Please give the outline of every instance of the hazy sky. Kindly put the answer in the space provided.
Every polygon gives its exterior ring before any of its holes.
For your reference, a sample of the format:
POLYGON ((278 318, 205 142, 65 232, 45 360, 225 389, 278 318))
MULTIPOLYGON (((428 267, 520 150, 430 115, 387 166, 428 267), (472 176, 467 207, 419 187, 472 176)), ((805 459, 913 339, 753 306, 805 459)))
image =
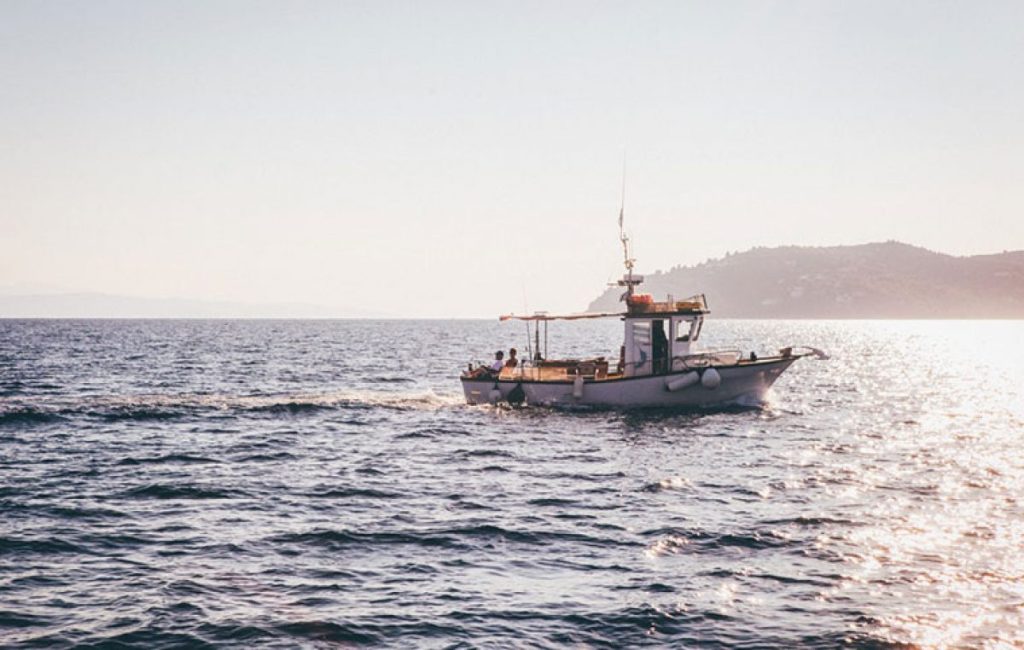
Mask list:
POLYGON ((489 316, 528 309, 579 310, 621 271, 616 229, 623 153, 628 157, 627 220, 642 272, 760 245, 859 243, 893 238, 959 255, 1024 247, 1024 2, 495 2, 4 2, 0 4, 0 285, 43 285, 126 294, 265 302, 295 301, 411 316, 489 316))

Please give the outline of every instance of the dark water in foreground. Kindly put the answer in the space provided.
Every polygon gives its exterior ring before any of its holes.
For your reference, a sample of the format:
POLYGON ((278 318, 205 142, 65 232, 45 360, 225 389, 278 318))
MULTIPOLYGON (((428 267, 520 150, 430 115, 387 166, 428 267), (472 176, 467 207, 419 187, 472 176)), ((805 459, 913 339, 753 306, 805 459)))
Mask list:
MULTIPOLYGON (((781 378, 768 409, 698 414, 523 411, 463 406, 455 374, 470 358, 523 341, 520 328, 488 322, 0 321, 0 645, 32 647, 119 644, 138 647, 387 645, 400 647, 715 646, 884 647, 895 644, 989 646, 1024 644, 1024 361, 1021 322, 708 322, 712 344, 768 351, 793 342, 827 348, 832 361, 801 361, 781 378)), ((610 353, 618 348, 618 322, 553 328, 552 348, 610 353)))

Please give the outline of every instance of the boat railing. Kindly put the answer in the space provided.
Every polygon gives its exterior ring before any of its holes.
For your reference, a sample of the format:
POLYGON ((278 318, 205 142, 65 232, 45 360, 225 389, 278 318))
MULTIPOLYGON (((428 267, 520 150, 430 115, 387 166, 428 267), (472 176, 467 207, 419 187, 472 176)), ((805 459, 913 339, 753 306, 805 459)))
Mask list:
POLYGON ((514 368, 504 368, 498 377, 503 380, 540 381, 561 381, 572 380, 579 376, 595 380, 603 380, 610 374, 608 360, 599 357, 594 359, 544 360, 540 361, 534 360, 522 361, 514 368))
MULTIPOLYGON (((595 359, 570 360, 523 360, 515 367, 504 367, 498 375, 489 375, 493 378, 508 381, 570 381, 580 376, 590 380, 603 380, 620 374, 624 368, 617 371, 610 369, 608 360, 599 357, 595 359)), ((698 353, 672 357, 671 373, 714 366, 726 366, 738 364, 744 358, 741 350, 708 350, 698 353)), ((649 363, 649 360, 642 363, 624 364, 627 366, 632 365, 638 369, 649 363)), ((487 368, 482 362, 478 367, 487 368)))

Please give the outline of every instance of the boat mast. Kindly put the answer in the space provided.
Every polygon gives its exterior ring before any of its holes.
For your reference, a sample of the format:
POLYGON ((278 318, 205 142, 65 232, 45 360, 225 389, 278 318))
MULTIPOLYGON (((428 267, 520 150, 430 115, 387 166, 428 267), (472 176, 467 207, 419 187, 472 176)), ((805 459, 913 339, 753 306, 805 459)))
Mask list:
POLYGON ((633 271, 636 260, 630 257, 629 239, 624 230, 625 172, 625 162, 624 160, 623 169, 621 199, 619 219, 620 241, 622 243, 626 273, 621 280, 617 281, 618 286, 622 286, 626 287, 626 292, 620 297, 620 301, 628 301, 633 296, 635 287, 640 284, 643 280, 642 276, 634 276, 633 271))

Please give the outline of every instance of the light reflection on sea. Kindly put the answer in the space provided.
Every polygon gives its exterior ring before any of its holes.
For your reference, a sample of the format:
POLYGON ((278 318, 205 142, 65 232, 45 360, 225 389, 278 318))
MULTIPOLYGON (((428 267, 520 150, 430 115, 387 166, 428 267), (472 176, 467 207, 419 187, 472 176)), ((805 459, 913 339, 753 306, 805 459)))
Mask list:
MULTIPOLYGON (((857 378, 856 393, 867 398, 836 406, 850 411, 838 424, 847 441, 844 454, 856 454, 854 484, 837 490, 831 507, 859 513, 857 527, 820 538, 821 548, 838 552, 849 568, 847 579, 822 597, 827 600, 871 603, 868 627, 876 626, 880 639, 924 646, 1002 645, 1024 643, 1024 566, 1019 559, 1024 543, 1024 519, 1019 498, 1024 494, 1024 466, 1019 452, 1024 425, 1024 353, 1018 342, 1024 329, 1019 322, 902 322, 859 323, 879 344, 863 346, 860 355, 847 355, 840 363, 842 374, 857 378)), ((838 472, 849 465, 828 450, 816 460, 838 472)))

